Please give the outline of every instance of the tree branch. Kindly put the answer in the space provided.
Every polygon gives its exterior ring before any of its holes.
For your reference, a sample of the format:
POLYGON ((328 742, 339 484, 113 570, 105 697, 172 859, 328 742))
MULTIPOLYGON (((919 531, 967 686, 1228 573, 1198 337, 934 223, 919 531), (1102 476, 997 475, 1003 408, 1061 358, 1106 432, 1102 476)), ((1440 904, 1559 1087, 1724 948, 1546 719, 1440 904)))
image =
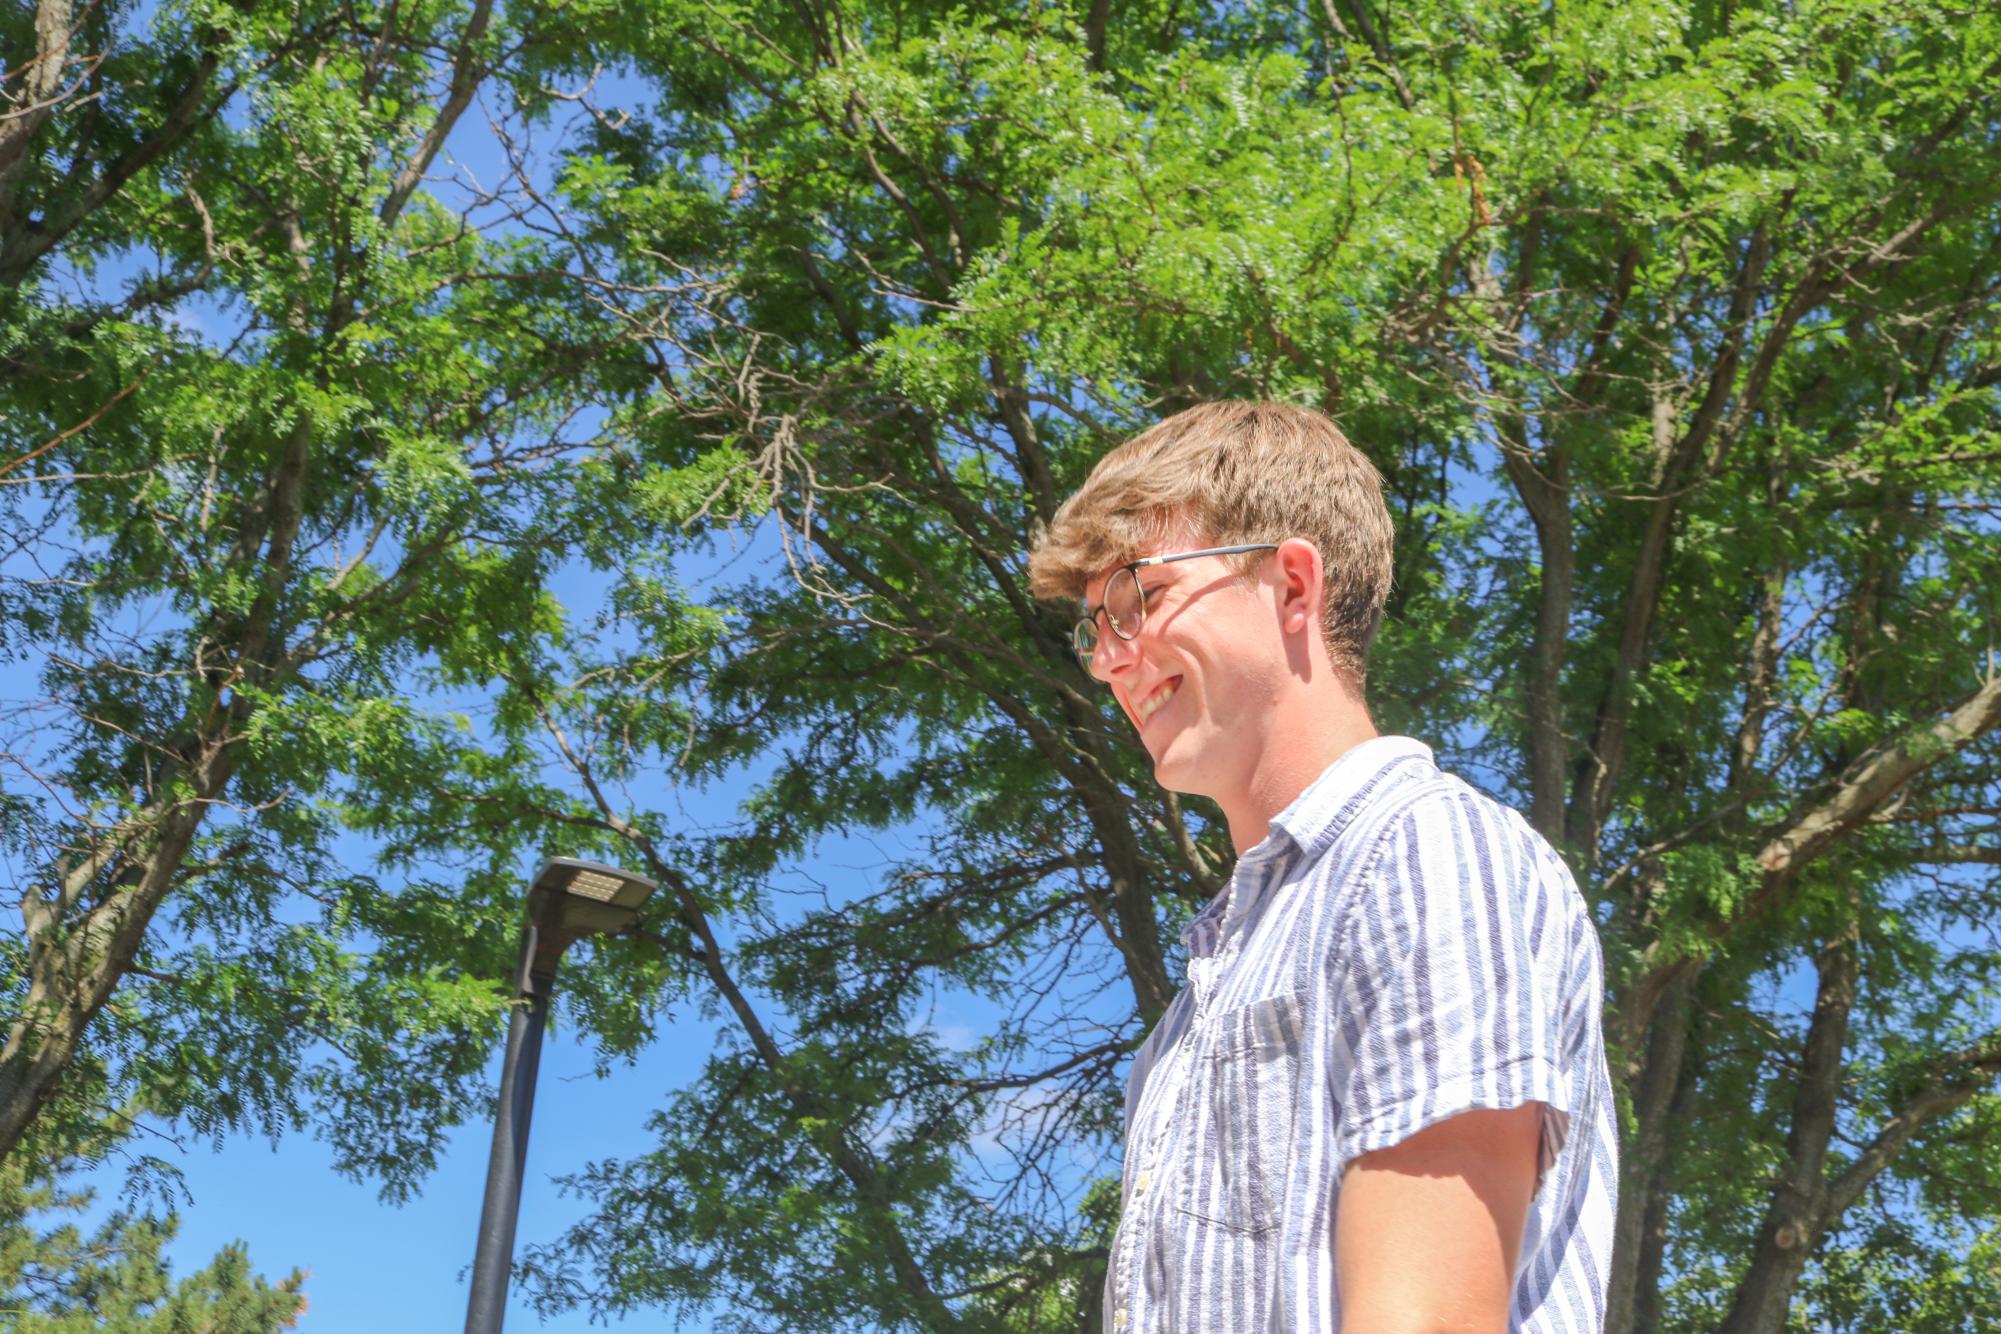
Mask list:
MULTIPOLYGON (((2001 725, 2001 677, 1997 675, 1935 723, 1883 740, 1858 757, 1828 793, 1769 834, 1754 859, 1762 877, 1738 913, 1712 922, 1707 932, 1720 941, 1770 913, 1781 903, 1789 886, 1807 866, 1879 811, 1913 779, 2001 725)), ((1644 949, 1635 979, 1618 999, 1616 1040, 1630 1047, 1644 1035, 1664 991, 1679 975, 1701 966, 1699 957, 1669 953, 1674 947, 1657 938, 1644 949)))
POLYGON ((492 0, 477 0, 455 54, 447 99, 410 160, 398 175, 377 214, 385 231, 392 225, 418 186, 487 73, 479 48, 485 39, 491 15, 492 0))

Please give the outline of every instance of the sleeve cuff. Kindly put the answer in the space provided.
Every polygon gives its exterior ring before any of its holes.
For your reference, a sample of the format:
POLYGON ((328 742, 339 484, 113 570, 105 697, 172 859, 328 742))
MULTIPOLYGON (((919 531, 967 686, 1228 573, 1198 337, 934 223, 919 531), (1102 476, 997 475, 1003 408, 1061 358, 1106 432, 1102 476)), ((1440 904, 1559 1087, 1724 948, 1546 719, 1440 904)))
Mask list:
POLYGON ((1477 1110, 1509 1110, 1534 1101, 1542 1107, 1536 1186, 1538 1192, 1568 1138, 1571 1120, 1568 1091, 1558 1067, 1546 1058, 1532 1057, 1513 1063, 1501 1072, 1485 1071, 1469 1072, 1436 1085, 1343 1130, 1338 1146, 1337 1178, 1358 1157, 1397 1145, 1423 1130, 1466 1112, 1477 1110))

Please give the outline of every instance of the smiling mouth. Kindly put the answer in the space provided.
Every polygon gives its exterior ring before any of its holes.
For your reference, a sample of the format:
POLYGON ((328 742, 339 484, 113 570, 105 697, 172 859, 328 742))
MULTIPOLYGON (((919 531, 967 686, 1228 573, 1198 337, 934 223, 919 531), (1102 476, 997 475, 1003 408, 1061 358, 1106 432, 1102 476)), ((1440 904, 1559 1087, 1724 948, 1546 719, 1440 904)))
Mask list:
POLYGON ((1137 706, 1136 711, 1139 724, 1143 726, 1156 713, 1177 693, 1182 678, 1175 677, 1158 688, 1137 706))

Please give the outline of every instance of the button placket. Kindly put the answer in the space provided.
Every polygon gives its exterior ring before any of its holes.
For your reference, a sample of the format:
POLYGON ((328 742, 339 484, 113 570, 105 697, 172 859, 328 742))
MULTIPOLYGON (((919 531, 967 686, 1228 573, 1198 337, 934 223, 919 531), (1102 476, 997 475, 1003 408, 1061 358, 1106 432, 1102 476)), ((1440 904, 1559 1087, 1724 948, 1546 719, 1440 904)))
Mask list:
MULTIPOLYGON (((1128 1202, 1138 1207, 1147 1199, 1160 1172, 1169 1129, 1197 1081, 1191 1066, 1198 1039, 1208 1028, 1213 1005, 1242 947, 1247 924, 1234 910, 1226 915, 1213 953, 1188 958, 1187 987, 1193 1001, 1193 1014, 1176 1050, 1154 1077, 1172 1080, 1167 1092, 1171 1109, 1143 1149, 1139 1169, 1133 1178, 1128 1202)), ((1120 1225, 1114 1244, 1120 1294, 1129 1296, 1134 1290, 1141 1228, 1130 1225, 1144 1209, 1135 1208, 1120 1225)), ((1234 898, 1248 889, 1251 897, 1242 905, 1255 912, 1278 868, 1267 864, 1249 868, 1252 885, 1235 877, 1227 891, 1234 898)), ((1130 1320, 1130 1306, 1121 1304, 1113 1313, 1113 1328, 1124 1329, 1130 1320)))
MULTIPOLYGON (((1130 1294, 1134 1289, 1141 1228, 1133 1225, 1140 1210, 1134 1209, 1120 1224, 1115 1239, 1115 1262, 1120 1278, 1119 1292, 1130 1294)), ((1160 1162, 1169 1126, 1173 1120, 1172 1114, 1160 1121, 1138 1160, 1143 1165, 1134 1177, 1129 1200, 1134 1205, 1140 1205, 1147 1195, 1160 1162)), ((1187 1049, 1183 1047, 1171 1054, 1155 1076, 1171 1081, 1168 1090, 1170 1103, 1178 1104, 1187 1086, 1187 1049)), ((1123 1328, 1130 1312, 1123 1305, 1114 1312, 1114 1327, 1123 1328)))

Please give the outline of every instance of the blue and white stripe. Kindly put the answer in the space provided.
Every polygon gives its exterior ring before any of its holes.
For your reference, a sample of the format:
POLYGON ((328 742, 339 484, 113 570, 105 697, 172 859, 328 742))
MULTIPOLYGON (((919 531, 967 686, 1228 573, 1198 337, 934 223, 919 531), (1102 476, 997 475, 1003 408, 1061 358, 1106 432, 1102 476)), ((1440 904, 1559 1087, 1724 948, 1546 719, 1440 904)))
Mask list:
POLYGON ((1114 1242, 1104 1302, 1111 1331, 1338 1331, 1333 1232, 1343 1170, 1353 1160, 1466 1110, 1542 1104, 1541 1175, 1521 1245, 1510 1330, 1577 1334, 1602 1329, 1617 1184, 1616 1122, 1601 1033, 1602 963, 1595 930, 1566 866, 1519 815, 1436 768, 1428 748, 1407 738, 1381 737, 1348 751, 1273 821, 1269 835, 1240 859, 1228 886, 1187 928, 1188 983, 1139 1052, 1128 1086, 1122 1221, 1114 1242))

